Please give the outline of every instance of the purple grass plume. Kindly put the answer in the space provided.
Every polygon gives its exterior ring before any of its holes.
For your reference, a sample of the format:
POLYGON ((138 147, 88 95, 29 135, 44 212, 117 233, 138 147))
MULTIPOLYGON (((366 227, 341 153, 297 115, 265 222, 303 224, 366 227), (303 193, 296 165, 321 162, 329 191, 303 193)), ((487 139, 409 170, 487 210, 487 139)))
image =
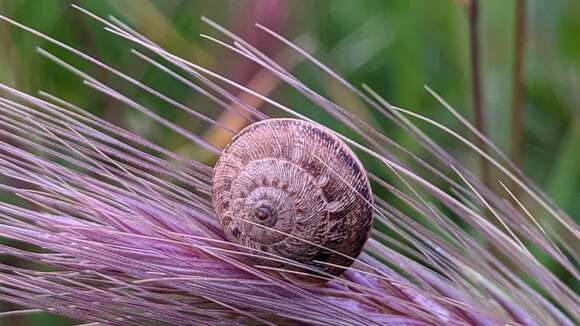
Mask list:
MULTIPOLYGON (((338 277, 314 271, 317 282, 299 281, 296 274, 307 274, 313 267, 261 252, 250 252, 225 241, 212 208, 211 191, 212 168, 196 158, 177 154, 44 91, 32 96, 0 83, 0 191, 17 197, 13 203, 0 202, 0 237, 7 240, 0 245, 0 253, 27 264, 0 264, 0 300, 23 307, 21 311, 0 312, 0 317, 43 310, 87 323, 123 325, 576 325, 580 320, 580 296, 537 258, 541 255, 559 266, 570 279, 579 280, 580 228, 524 176, 506 157, 429 87, 434 99, 463 125, 457 132, 420 114, 391 105, 368 86, 356 88, 295 43, 260 25, 255 27, 340 84, 377 114, 412 136, 428 155, 419 157, 391 139, 362 118, 309 87, 279 63, 211 20, 202 18, 220 37, 203 36, 264 70, 312 102, 312 110, 322 110, 357 135, 351 138, 334 131, 366 161, 374 162, 367 172, 376 193, 374 204, 375 228, 360 257, 338 277), (419 127, 427 124, 446 133, 489 162, 501 175, 498 194, 490 190, 471 172, 419 127), (248 254, 303 268, 288 269, 252 264, 248 254), (465 133, 473 133, 491 149, 485 152, 469 141, 465 133), (517 199, 505 185, 518 184, 517 199)), ((277 110, 277 115, 317 122, 266 95, 239 84, 222 75, 172 54, 114 17, 103 19, 81 8, 75 8, 133 46, 134 60, 141 60, 206 97, 221 111, 229 111, 247 124, 269 117, 245 99, 253 98, 277 110)), ((161 128, 168 128, 197 146, 199 155, 218 157, 222 150, 196 134, 152 112, 137 98, 130 98, 53 53, 39 47, 38 53, 78 77, 86 86, 155 122, 161 128)), ((21 28, 118 77, 209 126, 233 137, 236 131, 93 57, 1 15, 2 28, 21 28)))

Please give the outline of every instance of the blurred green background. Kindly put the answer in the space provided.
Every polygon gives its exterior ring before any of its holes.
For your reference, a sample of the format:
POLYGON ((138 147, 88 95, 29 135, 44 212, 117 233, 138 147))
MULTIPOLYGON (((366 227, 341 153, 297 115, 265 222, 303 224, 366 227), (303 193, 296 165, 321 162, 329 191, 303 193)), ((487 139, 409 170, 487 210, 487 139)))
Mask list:
MULTIPOLYGON (((104 16, 111 14, 127 22, 165 48, 182 57, 201 64, 243 83, 268 88, 277 84, 260 75, 258 68, 200 37, 199 33, 215 34, 199 17, 207 16, 256 43, 258 47, 274 57, 287 52, 276 42, 253 27, 253 22, 261 22, 291 39, 305 34, 316 56, 339 72, 355 85, 367 83, 393 104, 421 113, 459 131, 461 127, 423 88, 423 84, 432 87, 465 116, 472 119, 468 21, 465 6, 468 1, 448 0, 426 1, 415 0, 251 1, 156 1, 112 0, 108 1, 73 1, 81 6, 104 16)), ((572 217, 580 214, 580 1, 535 1, 527 1, 528 25, 524 64, 523 170, 538 184, 572 217)), ((0 26, 0 81, 23 91, 35 94, 39 89, 52 93, 167 147, 211 164, 214 158, 204 154, 187 142, 112 100, 88 88, 76 77, 37 54, 34 50, 38 45, 60 55, 99 79, 132 97, 140 96, 140 91, 34 36, 2 22, 0 26)), ((222 117, 207 100, 144 64, 129 54, 130 44, 103 30, 102 25, 71 8, 70 1, 46 0, 0 0, 0 13, 54 37, 128 73, 187 105, 218 119, 222 117)), ((480 3, 483 103, 488 135, 507 154, 511 148, 510 125, 514 55, 514 0, 487 0, 480 3)), ((344 92, 330 79, 314 71, 310 65, 298 64, 293 70, 312 87, 383 129, 385 134, 421 155, 421 149, 403 132, 365 110, 361 103, 344 92)), ((187 121, 187 128, 207 136, 208 141, 217 144, 224 141, 207 130, 208 126, 191 119, 150 97, 142 97, 142 103, 172 121, 187 121)), ((326 119, 312 104, 286 87, 273 89, 271 94, 292 107, 320 121, 326 119)), ((478 166, 475 156, 443 133, 427 128, 430 135, 477 172, 478 166)), ((42 314, 0 319, 0 325, 65 325, 73 322, 42 314)), ((0 312, 15 308, 5 304, 0 304, 0 312)))

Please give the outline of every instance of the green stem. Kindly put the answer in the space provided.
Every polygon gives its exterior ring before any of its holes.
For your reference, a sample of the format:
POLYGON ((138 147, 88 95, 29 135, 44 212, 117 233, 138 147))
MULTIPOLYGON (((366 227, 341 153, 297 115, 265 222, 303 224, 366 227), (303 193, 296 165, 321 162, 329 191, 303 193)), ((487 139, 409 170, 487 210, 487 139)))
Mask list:
POLYGON ((522 105, 523 91, 523 76, 524 54, 526 31, 526 17, 525 12, 526 4, 526 0, 516 0, 514 28, 514 51, 512 97, 511 124, 511 159, 518 168, 522 169, 523 163, 523 109, 522 105))

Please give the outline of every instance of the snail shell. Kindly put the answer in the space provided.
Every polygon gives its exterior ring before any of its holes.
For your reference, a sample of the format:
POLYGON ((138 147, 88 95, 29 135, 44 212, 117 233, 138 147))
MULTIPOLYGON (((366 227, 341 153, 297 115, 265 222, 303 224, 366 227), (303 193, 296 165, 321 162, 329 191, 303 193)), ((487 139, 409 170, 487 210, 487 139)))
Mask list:
MULTIPOLYGON (((250 253, 264 255, 254 250, 263 251, 315 267, 333 275, 342 274, 343 268, 314 262, 319 261, 342 266, 349 266, 354 261, 337 253, 352 257, 358 256, 370 234, 372 223, 372 193, 364 168, 353 152, 342 140, 325 128, 302 120, 290 119, 270 119, 252 124, 237 134, 223 151, 215 167, 213 177, 213 205, 226 238, 230 241, 249 248, 250 253)), ((260 264, 296 269, 276 261, 260 259, 260 264)))

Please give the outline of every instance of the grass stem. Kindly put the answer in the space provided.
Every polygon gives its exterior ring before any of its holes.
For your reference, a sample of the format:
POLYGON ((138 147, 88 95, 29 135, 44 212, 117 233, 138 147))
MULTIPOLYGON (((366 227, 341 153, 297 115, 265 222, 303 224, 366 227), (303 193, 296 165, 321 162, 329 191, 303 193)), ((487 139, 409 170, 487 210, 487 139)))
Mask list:
MULTIPOLYGON (((485 136, 487 136, 484 110, 482 98, 483 88, 481 79, 480 58, 479 16, 479 0, 473 0, 469 2, 468 8, 469 28, 470 56, 472 86, 472 104, 474 112, 474 124, 478 131, 485 136)), ((480 158, 480 171, 481 179, 484 183, 486 185, 491 188, 489 180, 490 170, 487 162, 484 158, 480 158)), ((481 139, 477 138, 476 141, 478 146, 485 152, 487 152, 487 146, 481 139)))
POLYGON ((522 169, 523 165, 523 109, 522 105, 523 91, 523 77, 524 55, 526 32, 526 17, 525 13, 526 7, 526 0, 516 0, 515 5, 514 36, 514 52, 513 73, 512 96, 511 121, 511 159, 518 168, 522 169))

